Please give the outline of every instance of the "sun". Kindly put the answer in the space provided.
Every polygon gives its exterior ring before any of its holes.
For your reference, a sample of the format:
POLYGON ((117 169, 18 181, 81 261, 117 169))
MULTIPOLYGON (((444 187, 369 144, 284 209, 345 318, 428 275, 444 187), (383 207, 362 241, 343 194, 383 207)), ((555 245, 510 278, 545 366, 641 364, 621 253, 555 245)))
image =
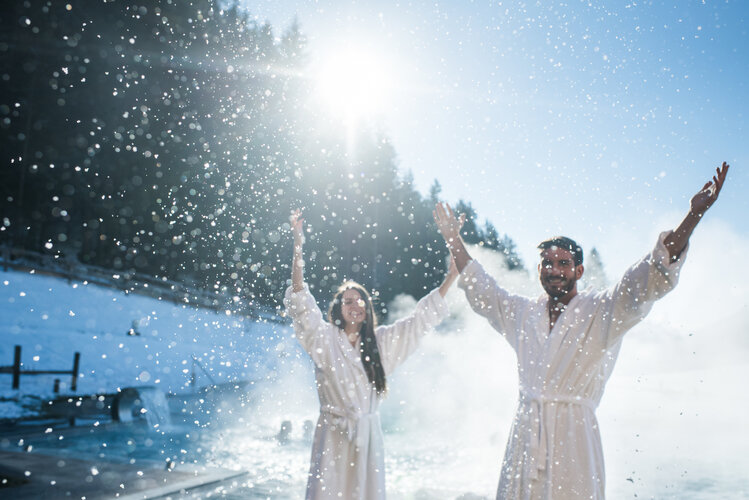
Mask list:
POLYGON ((316 96, 328 111, 348 121, 355 121, 362 118, 375 116, 384 112, 392 96, 393 84, 393 73, 387 59, 372 50, 360 47, 346 47, 329 54, 320 61, 316 75, 316 96))

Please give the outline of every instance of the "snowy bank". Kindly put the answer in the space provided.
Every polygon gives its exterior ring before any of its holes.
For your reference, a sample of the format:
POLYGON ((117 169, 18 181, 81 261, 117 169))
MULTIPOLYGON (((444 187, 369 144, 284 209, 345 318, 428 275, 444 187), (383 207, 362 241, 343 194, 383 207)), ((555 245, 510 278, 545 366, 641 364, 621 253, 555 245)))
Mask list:
MULTIPOLYGON (((234 381, 260 381, 274 378, 279 362, 290 355, 296 358, 299 350, 289 328, 282 323, 245 318, 160 300, 91 284, 38 275, 33 272, 0 271, 0 312, 4 320, 0 326, 0 366, 10 366, 13 362, 14 345, 22 347, 22 370, 71 370, 75 351, 81 353, 80 372, 76 394, 113 393, 124 387, 151 385, 169 394, 191 391, 191 379, 195 373, 197 386, 234 381)), ((21 375, 19 390, 11 389, 11 374, 0 374, 0 398, 17 400, 30 395, 44 397, 52 397, 54 378, 60 378, 61 394, 70 394, 70 377, 59 375, 21 375)), ((15 418, 20 410, 15 405, 3 404, 0 408, 0 417, 15 418)))

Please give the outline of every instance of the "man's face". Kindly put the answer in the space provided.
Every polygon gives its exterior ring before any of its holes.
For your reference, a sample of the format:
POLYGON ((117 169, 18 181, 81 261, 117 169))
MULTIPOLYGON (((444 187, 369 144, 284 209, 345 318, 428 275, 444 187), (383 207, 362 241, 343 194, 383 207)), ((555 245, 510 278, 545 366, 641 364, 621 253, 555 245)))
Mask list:
POLYGON ((583 265, 575 266, 574 261, 574 257, 570 251, 556 247, 552 247, 541 252, 541 261, 538 268, 540 280, 543 288, 550 297, 557 299, 562 299, 571 292, 576 290, 576 282, 582 276, 583 270, 583 265))

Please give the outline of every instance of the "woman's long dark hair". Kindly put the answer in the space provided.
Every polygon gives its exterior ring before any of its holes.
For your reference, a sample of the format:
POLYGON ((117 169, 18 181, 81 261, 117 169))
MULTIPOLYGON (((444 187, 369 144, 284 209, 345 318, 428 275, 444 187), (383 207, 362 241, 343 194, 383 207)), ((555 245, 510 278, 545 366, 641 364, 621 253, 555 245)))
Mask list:
POLYGON ((369 381, 374 384, 378 394, 386 393, 386 379, 379 352, 377 341, 374 333, 377 321, 370 295, 361 285, 353 281, 345 281, 338 289, 328 310, 328 320, 333 324, 342 328, 344 324, 342 313, 342 295, 347 290, 352 289, 358 292, 365 304, 366 317, 359 330, 361 360, 369 381))

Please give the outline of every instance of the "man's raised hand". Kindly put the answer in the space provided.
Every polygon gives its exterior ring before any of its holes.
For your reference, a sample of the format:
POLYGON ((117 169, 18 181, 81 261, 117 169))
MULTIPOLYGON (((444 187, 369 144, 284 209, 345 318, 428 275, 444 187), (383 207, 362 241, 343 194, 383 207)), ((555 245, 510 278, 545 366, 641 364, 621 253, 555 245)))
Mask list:
POLYGON ((465 221, 465 214, 461 214, 459 218, 456 217, 448 203, 437 203, 433 215, 436 224, 445 241, 450 249, 460 238, 460 231, 465 221))
MULTIPOLYGON (((454 260, 455 266, 458 272, 462 272, 466 265, 470 262, 471 258, 460 236, 460 231, 466 219, 465 214, 461 214, 457 219, 449 204, 438 203, 433 212, 435 222, 447 245, 454 260)), ((449 271, 447 276, 451 276, 449 271)))
POLYGON ((717 199, 726 178, 729 166, 726 162, 723 162, 720 168, 716 168, 716 174, 711 181, 707 182, 699 192, 691 199, 690 206, 690 212, 700 218, 713 204, 717 199))
POLYGON ((673 261, 679 258, 687 244, 695 228, 701 220, 704 214, 713 204, 716 201, 725 181, 729 166, 726 162, 722 162, 722 166, 716 169, 716 174, 711 181, 707 182, 699 192, 693 196, 690 202, 690 208, 688 213, 676 229, 666 236, 664 243, 669 252, 670 258, 673 261))

